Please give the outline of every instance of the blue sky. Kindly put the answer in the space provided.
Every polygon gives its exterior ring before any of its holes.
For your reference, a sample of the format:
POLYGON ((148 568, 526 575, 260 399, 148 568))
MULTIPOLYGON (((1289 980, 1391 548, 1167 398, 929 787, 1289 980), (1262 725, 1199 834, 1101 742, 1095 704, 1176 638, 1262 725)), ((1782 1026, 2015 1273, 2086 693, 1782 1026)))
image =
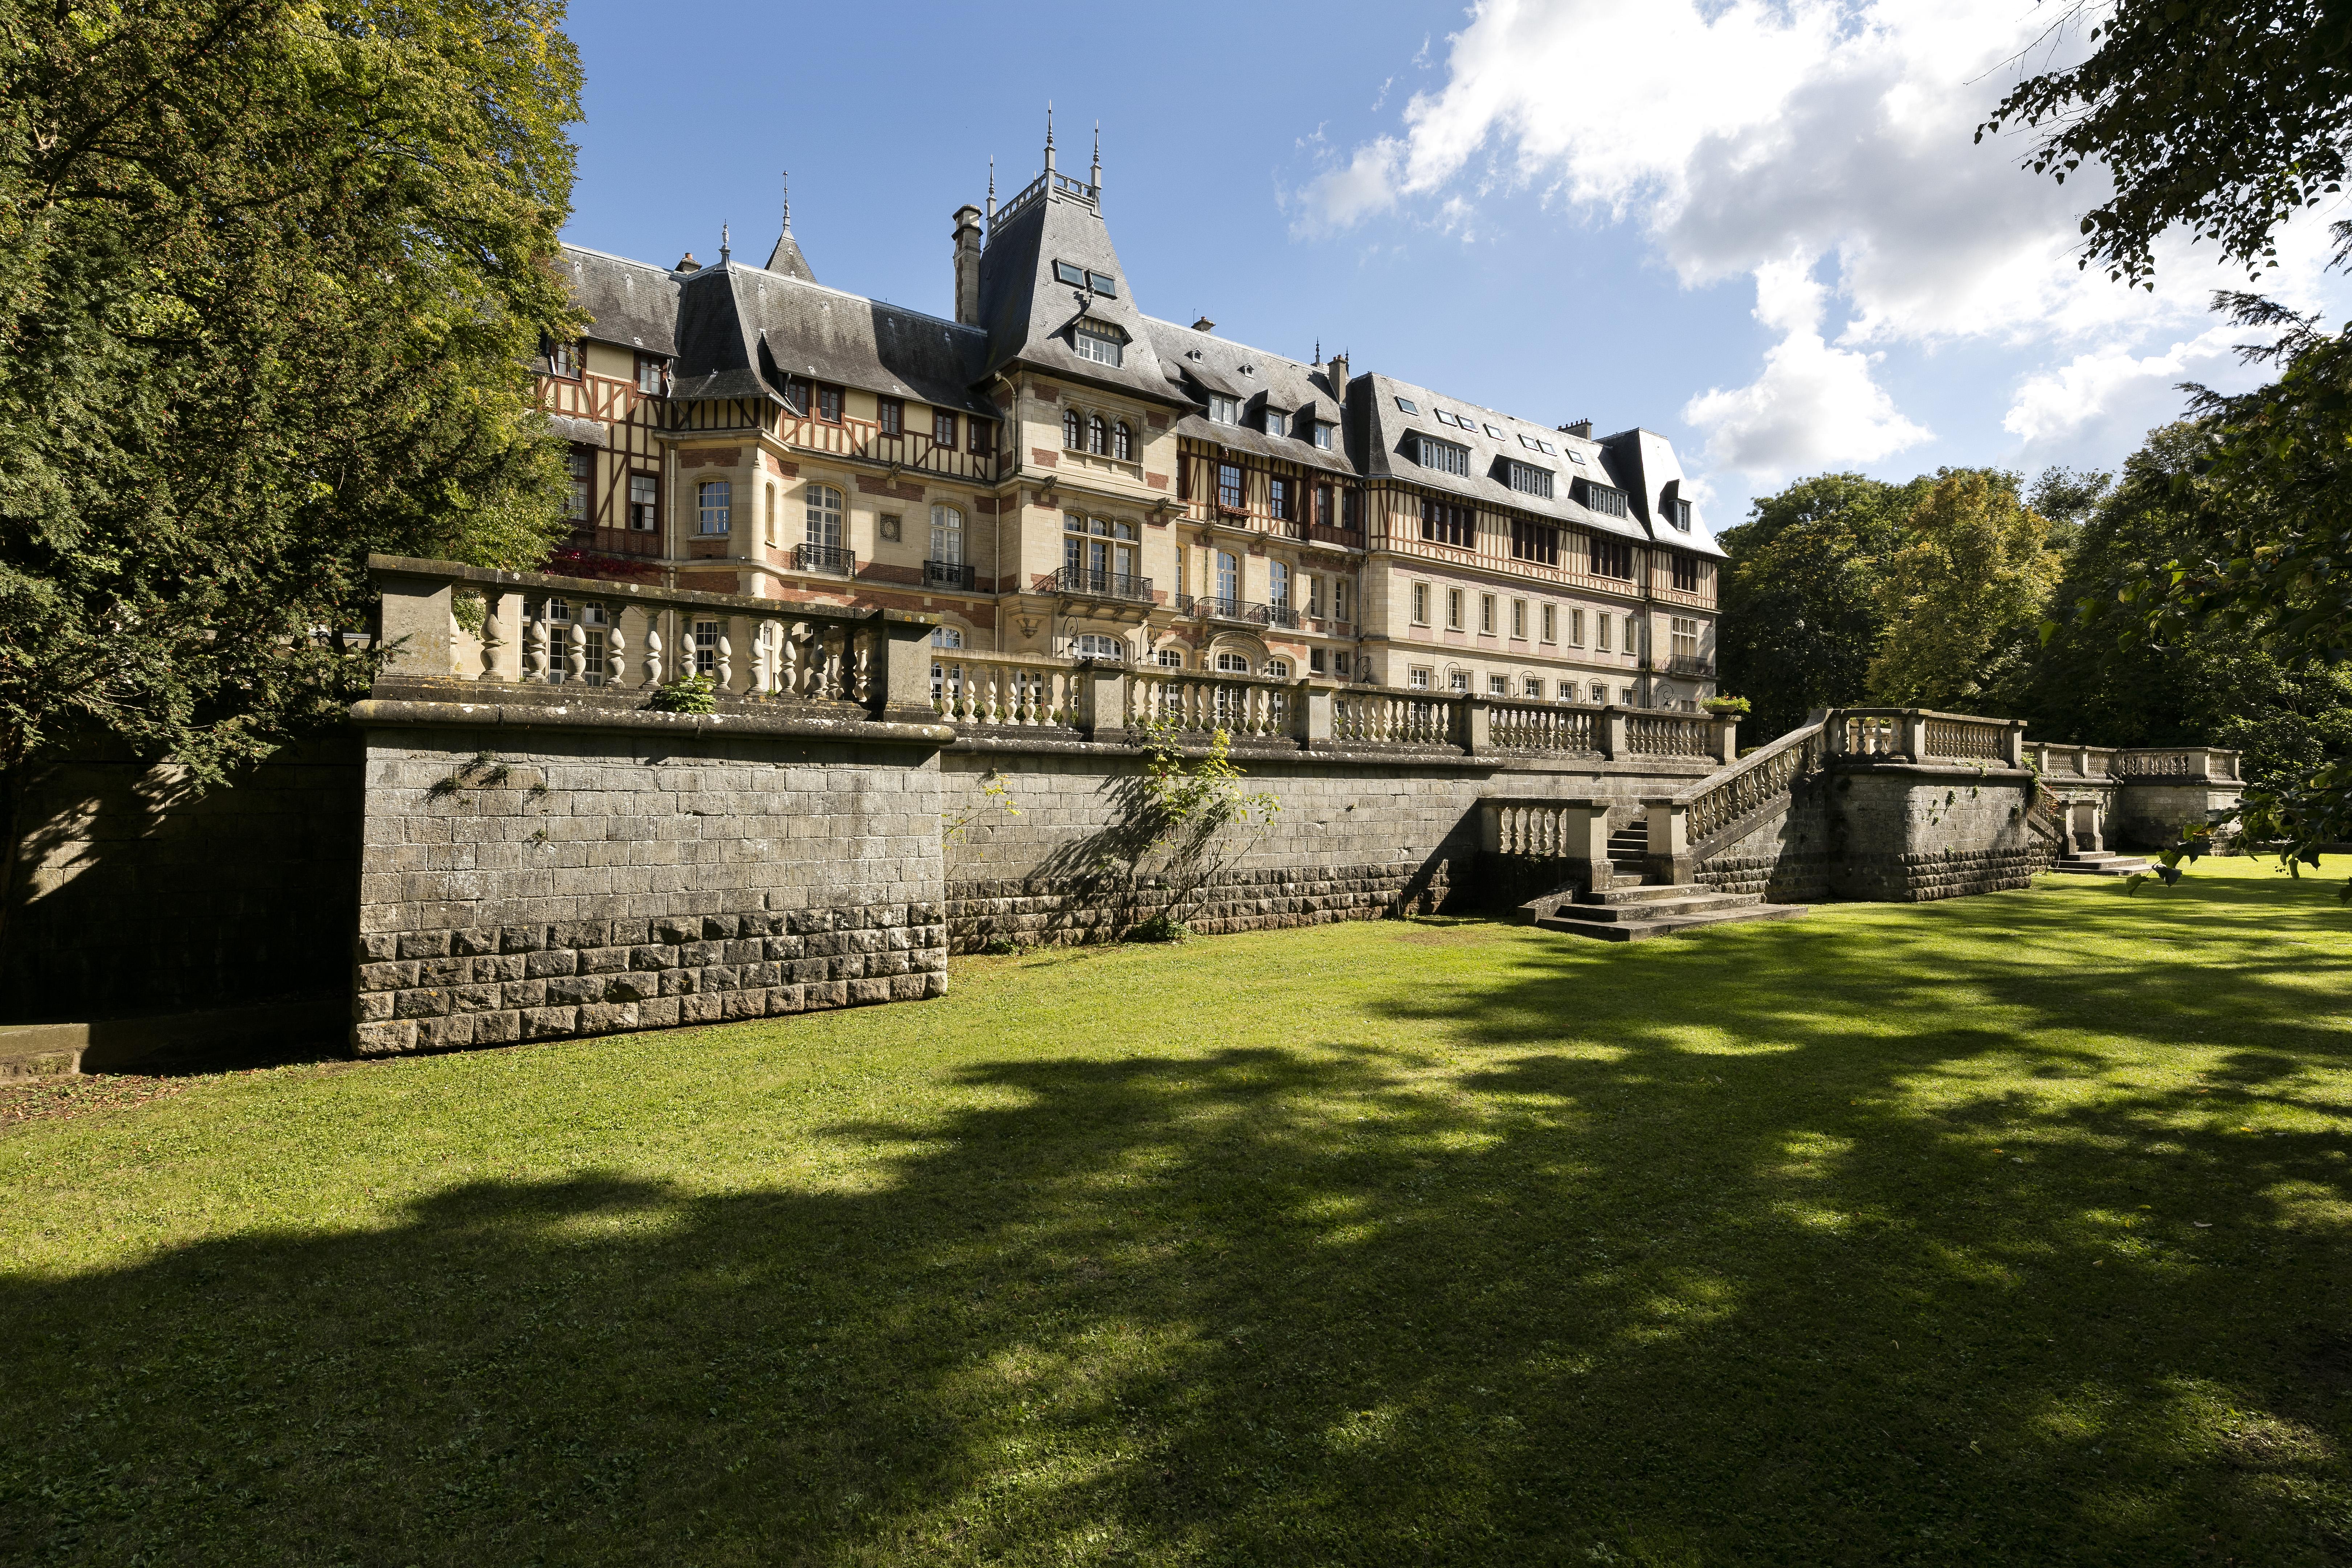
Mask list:
MULTIPOLYGON (((1054 101, 1061 166, 1082 173, 1101 121, 1106 213, 1141 309, 1298 358, 1344 346, 1355 363, 1553 424, 1578 417, 1664 431, 1702 483, 1717 527, 1739 521, 1751 495, 1832 467, 1900 479, 1946 464, 2112 466, 2181 404, 2174 382, 2242 383, 2227 348, 2243 336, 2207 313, 2209 291, 2243 280, 2184 245, 2161 257, 2157 291, 2132 292, 2074 266, 2074 216, 2094 186, 2060 188, 2015 169, 2018 145, 1970 140, 2053 9, 2024 0, 1583 0, 1074 7, 1066 5, 776 6, 709 0, 667 7, 575 0, 570 23, 588 75, 571 241, 655 262, 714 258, 724 221, 741 257, 763 260, 777 231, 780 170, 791 169, 794 229, 821 282, 947 315, 950 310, 950 213, 983 194, 992 153, 1006 196, 1040 167, 1045 104, 1054 101)), ((2325 212, 2290 234, 2270 291, 2341 321, 2352 291, 2323 268, 2325 212)), ((2027 58, 2065 58, 2081 41, 2059 37, 2027 58)))

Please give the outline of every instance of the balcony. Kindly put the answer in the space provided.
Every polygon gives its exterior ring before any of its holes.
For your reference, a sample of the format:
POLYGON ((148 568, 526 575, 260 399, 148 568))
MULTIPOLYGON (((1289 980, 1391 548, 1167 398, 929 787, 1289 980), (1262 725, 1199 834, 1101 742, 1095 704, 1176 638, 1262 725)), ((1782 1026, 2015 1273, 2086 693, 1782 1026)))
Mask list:
POLYGON ((854 552, 841 547, 802 542, 794 547, 793 564, 795 570, 854 577, 856 568, 856 559, 854 552))
POLYGON ((973 568, 966 563, 928 560, 924 563, 924 586, 970 591, 976 587, 976 575, 973 568))
POLYGON ((1249 602, 1230 598, 1178 595, 1175 607, 1179 614, 1295 629, 1302 624, 1301 613, 1289 606, 1249 602))
POLYGON ((1052 591, 1066 595, 1129 601, 1150 604, 1153 598, 1150 578, 1103 570, 1066 565, 1055 574, 1052 591))
POLYGON ((1715 663, 1711 658, 1691 656, 1674 656, 1666 661, 1665 672, 1671 675, 1713 679, 1716 674, 1715 663))

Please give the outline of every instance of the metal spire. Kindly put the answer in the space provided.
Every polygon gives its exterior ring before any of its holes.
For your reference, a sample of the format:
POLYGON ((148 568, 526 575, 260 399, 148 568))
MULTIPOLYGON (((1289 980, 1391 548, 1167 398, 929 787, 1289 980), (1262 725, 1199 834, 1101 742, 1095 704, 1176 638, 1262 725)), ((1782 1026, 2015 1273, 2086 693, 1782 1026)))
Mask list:
POLYGON ((722 223, 722 241, 719 253, 719 258, 722 265, 728 262, 730 254, 730 226, 722 223))
POLYGON ((1098 194, 1100 185, 1100 137, 1099 121, 1096 121, 1094 128, 1093 163, 1090 174, 1090 184, 1098 194))
POLYGON ((782 214, 782 227, 783 233, 789 235, 791 230, 789 191, 789 171, 783 171, 781 175, 783 182, 782 214))
POLYGON ((1053 127, 1053 105, 1049 100, 1046 120, 1046 138, 1045 151, 1045 170, 1049 175, 1055 172, 1055 160, 1053 127))
POLYGON ((987 201, 987 216, 992 225, 994 221, 997 203, 994 177, 994 159, 992 153, 989 160, 988 191, 987 201))

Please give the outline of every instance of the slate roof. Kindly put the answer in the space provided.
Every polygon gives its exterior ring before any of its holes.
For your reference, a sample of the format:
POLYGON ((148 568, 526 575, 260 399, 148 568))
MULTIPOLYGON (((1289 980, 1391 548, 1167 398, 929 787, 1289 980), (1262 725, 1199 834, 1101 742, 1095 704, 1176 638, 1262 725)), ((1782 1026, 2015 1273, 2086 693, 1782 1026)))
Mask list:
POLYGON ((561 247, 574 300, 593 320, 584 335, 593 340, 666 356, 674 354, 678 289, 677 276, 661 268, 566 244, 561 247))
POLYGON ((1600 533, 1664 542, 1706 555, 1724 553, 1702 526, 1686 532, 1652 523, 1662 498, 1677 493, 1682 475, 1664 437, 1638 429, 1603 441, 1580 437, 1375 373, 1352 378, 1349 389, 1351 458, 1367 477, 1391 478, 1462 496, 1487 506, 1580 525, 1600 533), (1470 450, 1468 475, 1455 475, 1420 464, 1408 449, 1411 437, 1426 436, 1470 450), (1622 518, 1590 510, 1574 499, 1576 478, 1597 480, 1628 491, 1633 515, 1622 518), (1552 471, 1554 494, 1549 499, 1510 487, 1505 461, 1515 461, 1552 471), (1440 409, 1467 423, 1470 428, 1437 420, 1440 409), (1522 437, 1551 446, 1556 455, 1528 447, 1522 437))
POLYGON ((1176 433, 1237 450, 1279 458, 1336 473, 1353 474, 1343 438, 1335 434, 1335 446, 1328 450, 1296 434, 1268 434, 1264 427, 1264 415, 1269 405, 1285 414, 1294 433, 1297 416, 1311 410, 1316 420, 1339 426, 1341 409, 1326 370, 1147 316, 1142 321, 1165 374, 1193 411, 1176 420, 1176 433), (1203 413, 1211 391, 1234 397, 1244 403, 1242 426, 1213 422, 1203 413))
POLYGON ((989 374, 1016 362, 1068 380, 1111 388, 1157 403, 1181 405, 1188 399, 1170 386, 1096 203, 1055 190, 1049 177, 1044 189, 1023 205, 1019 196, 988 235, 981 263, 980 321, 987 334, 987 358, 981 374, 989 374), (1118 329, 1127 339, 1120 366, 1109 366, 1081 357, 1070 344, 1069 329, 1082 315, 1118 329), (1056 280, 1053 268, 1056 260, 1108 276, 1115 283, 1109 297, 1056 280))

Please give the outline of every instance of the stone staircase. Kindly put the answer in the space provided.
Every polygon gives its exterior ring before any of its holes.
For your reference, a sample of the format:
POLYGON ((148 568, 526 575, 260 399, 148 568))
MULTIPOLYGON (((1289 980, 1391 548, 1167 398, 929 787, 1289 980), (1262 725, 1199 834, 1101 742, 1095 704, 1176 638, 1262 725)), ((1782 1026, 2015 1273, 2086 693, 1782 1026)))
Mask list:
POLYGON ((2154 868, 2146 858, 2120 855, 2110 850, 2069 850, 2051 866, 2052 871, 2063 874, 2106 877, 2124 877, 2150 873, 2154 868))
POLYGON ((1578 888, 1564 889, 1521 906, 1525 917, 1540 929, 1612 942, 1633 942, 1718 924, 1800 918, 1808 912, 1806 906, 1766 904, 1760 894, 1719 892, 1696 886, 1630 883, 1591 893, 1578 888))

